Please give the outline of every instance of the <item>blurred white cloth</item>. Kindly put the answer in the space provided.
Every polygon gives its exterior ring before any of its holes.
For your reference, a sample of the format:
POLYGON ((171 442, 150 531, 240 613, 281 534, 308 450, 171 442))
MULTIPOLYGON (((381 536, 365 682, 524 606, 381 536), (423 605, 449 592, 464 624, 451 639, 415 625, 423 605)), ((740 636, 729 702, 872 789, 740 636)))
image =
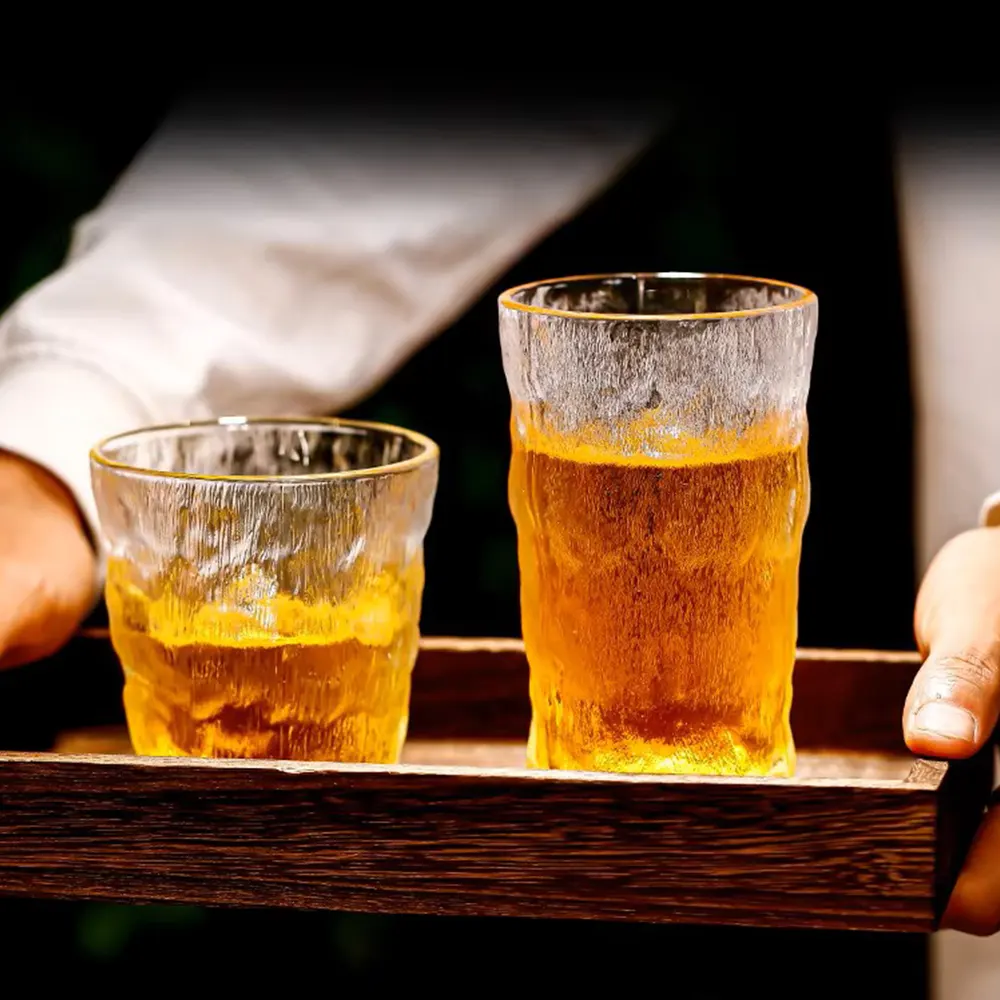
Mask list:
MULTIPOLYGON (((898 187, 909 307, 916 411, 917 509, 917 547, 921 572, 948 538, 975 525, 981 516, 996 524, 1000 505, 1000 413, 1000 298, 1000 143, 992 130, 963 128, 962 135, 931 122, 926 127, 902 131, 898 163, 898 187)), ((946 931, 931 939, 933 1000, 997 1000, 1000 996, 1000 935, 984 940, 946 931)))
POLYGON ((633 104, 625 115, 617 108, 561 109, 557 116, 480 115, 406 105, 399 112, 307 109, 295 116, 287 106, 242 113, 237 106, 191 106, 167 122, 95 212, 78 222, 66 266, 18 300, 0 322, 0 447, 34 459, 68 483, 93 528, 95 524, 87 451, 102 437, 137 426, 225 415, 323 414, 339 411, 368 394, 412 353, 461 314, 523 254, 614 180, 656 133, 661 121, 633 104))
POLYGON ((917 523, 918 556, 922 570, 947 539, 977 523, 985 499, 1000 487, 1000 298, 1000 142, 988 133, 951 138, 947 132, 930 126, 924 131, 902 134, 898 175, 916 407, 917 523))

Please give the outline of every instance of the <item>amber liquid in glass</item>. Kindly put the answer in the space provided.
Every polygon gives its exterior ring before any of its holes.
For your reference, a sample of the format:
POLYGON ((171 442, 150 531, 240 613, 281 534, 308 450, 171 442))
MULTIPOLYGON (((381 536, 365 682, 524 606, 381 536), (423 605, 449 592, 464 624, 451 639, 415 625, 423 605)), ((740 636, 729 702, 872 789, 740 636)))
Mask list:
POLYGON ((678 460, 628 459, 527 433, 514 420, 509 496, 518 531, 523 633, 531 669, 530 689, 533 712, 528 764, 538 767, 633 772, 787 776, 794 772, 795 754, 789 719, 797 630, 798 569, 809 488, 804 430, 795 444, 747 446, 720 454, 701 448, 678 460))
POLYGON ((125 672, 124 702, 134 751, 145 755, 265 758, 392 763, 399 759, 406 732, 411 676, 418 645, 419 604, 423 581, 422 565, 411 565, 403 576, 385 573, 366 580, 345 603, 311 605, 280 595, 252 610, 179 598, 165 581, 153 599, 130 582, 129 565, 110 561, 107 594, 113 642, 125 672))

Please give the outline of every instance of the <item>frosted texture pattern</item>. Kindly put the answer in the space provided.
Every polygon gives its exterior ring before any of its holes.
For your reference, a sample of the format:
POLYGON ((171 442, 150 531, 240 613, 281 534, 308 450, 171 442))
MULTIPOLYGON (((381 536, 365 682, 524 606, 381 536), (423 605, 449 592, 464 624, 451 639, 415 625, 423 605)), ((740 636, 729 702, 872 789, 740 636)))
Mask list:
POLYGON ((92 462, 95 495, 108 551, 107 597, 113 638, 126 673, 125 701, 134 745, 142 753, 391 761, 397 758, 405 734, 410 676, 416 653, 423 578, 423 541, 430 521, 437 480, 437 450, 432 442, 406 431, 349 422, 233 421, 130 433, 104 443, 92 462))
POLYGON ((523 633, 530 666, 532 722, 527 758, 533 766, 608 771, 788 776, 795 770, 795 750, 789 723, 797 627, 798 569, 809 500, 806 405, 817 321, 816 297, 802 288, 753 279, 687 275, 619 275, 545 282, 512 290, 499 298, 503 360, 512 402, 509 498, 518 533, 523 633))

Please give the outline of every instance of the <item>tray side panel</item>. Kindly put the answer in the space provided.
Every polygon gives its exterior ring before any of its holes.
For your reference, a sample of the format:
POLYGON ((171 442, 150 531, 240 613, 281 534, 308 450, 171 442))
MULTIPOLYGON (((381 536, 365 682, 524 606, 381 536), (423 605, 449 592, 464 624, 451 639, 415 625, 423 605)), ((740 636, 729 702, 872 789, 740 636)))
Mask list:
POLYGON ((943 915, 959 874, 989 801, 994 782, 995 762, 995 749, 990 745, 971 759, 947 764, 938 761, 932 763, 942 768, 942 779, 940 791, 937 797, 936 838, 937 854, 935 888, 935 915, 937 921, 943 915))
POLYGON ((780 784, 623 781, 384 769, 300 769, 279 767, 203 767, 167 761, 0 756, 0 893, 247 906, 258 905, 405 913, 567 917, 764 926, 928 931, 934 924, 936 795, 927 787, 853 787, 838 783, 813 787, 780 784))
POLYGON ((528 691, 529 671, 521 640, 473 640, 424 638, 413 675, 408 736, 419 740, 527 740, 531 715, 528 691))
MULTIPOLYGON (((530 721, 527 660, 520 640, 424 639, 415 673, 411 705, 410 736, 417 739, 526 740, 530 721)), ((908 753, 902 736, 901 711, 911 682, 920 662, 918 654, 857 651, 800 650, 794 675, 792 726, 797 746, 806 749, 832 749, 908 753)))
MULTIPOLYGON (((412 687, 410 737, 419 740, 526 740, 529 725, 528 668, 521 640, 430 638, 423 639, 412 687)), ((906 751, 902 742, 900 716, 906 693, 919 662, 917 654, 852 651, 800 650, 794 680, 792 723, 797 744, 804 749, 832 749, 895 753, 906 751)), ((96 628, 77 635, 56 657, 28 668, 0 673, 0 749, 48 749, 61 731, 122 723, 121 671, 105 630, 96 628)))

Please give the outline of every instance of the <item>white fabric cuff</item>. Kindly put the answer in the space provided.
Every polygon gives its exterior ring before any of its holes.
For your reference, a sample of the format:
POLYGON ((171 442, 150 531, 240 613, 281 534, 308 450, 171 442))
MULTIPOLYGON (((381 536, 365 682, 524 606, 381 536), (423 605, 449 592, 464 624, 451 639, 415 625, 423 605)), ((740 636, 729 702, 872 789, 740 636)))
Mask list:
POLYGON ((47 469, 70 489, 79 506, 99 552, 101 537, 91 485, 89 451, 102 438, 143 425, 148 421, 141 405, 110 377, 97 369, 71 359, 47 356, 9 357, 0 360, 0 449, 20 455, 47 469))

